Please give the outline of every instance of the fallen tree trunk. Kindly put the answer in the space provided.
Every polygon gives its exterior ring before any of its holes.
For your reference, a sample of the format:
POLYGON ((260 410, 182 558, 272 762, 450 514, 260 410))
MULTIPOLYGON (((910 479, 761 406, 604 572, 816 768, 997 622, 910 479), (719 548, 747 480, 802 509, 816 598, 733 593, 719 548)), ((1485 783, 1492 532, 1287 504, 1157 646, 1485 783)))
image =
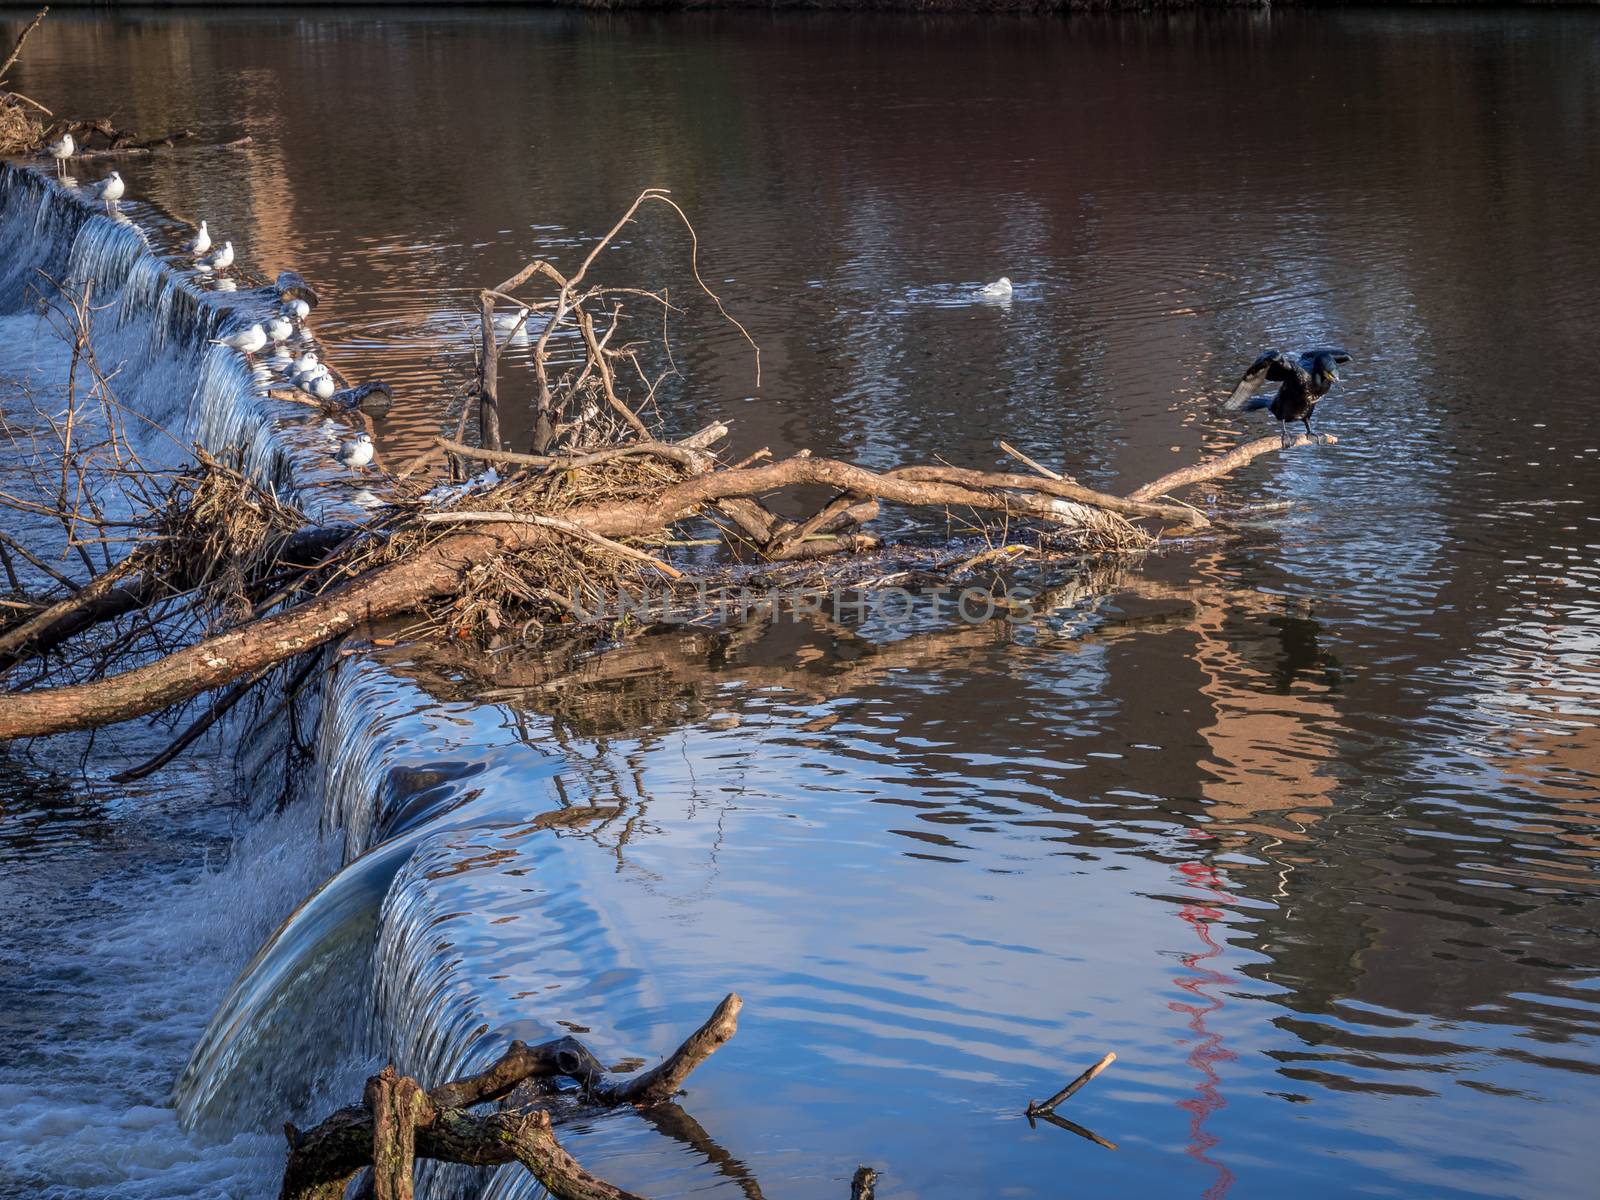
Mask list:
MULTIPOLYGON (((360 624, 397 615, 458 591, 472 568, 506 555, 550 546, 552 538, 567 536, 602 544, 624 538, 655 535, 679 523, 731 505, 748 505, 752 527, 765 511, 754 498, 794 486, 826 486, 851 500, 828 502, 817 528, 855 508, 880 501, 936 509, 958 507, 1050 522, 1065 519, 1060 504, 1203 530, 1208 520, 1191 506, 1155 503, 1149 498, 1193 482, 1217 478, 1280 446, 1271 436, 1143 486, 1127 497, 1116 497, 1063 480, 935 466, 908 466, 882 473, 835 460, 800 456, 761 466, 703 470, 645 496, 566 509, 557 519, 507 511, 503 522, 481 508, 457 516, 472 532, 451 533, 396 561, 369 568, 338 587, 269 616, 250 621, 140 667, 93 682, 0 696, 0 741, 110 724, 144 716, 242 679, 348 632, 360 624)), ((23 644, 36 649, 82 628, 88 609, 101 616, 135 607, 142 593, 101 577, 73 598, 31 620, 23 644)), ((766 529, 769 541, 797 558, 808 544, 785 537, 809 526, 774 520, 766 529)), ((285 545, 320 547, 338 543, 339 530, 305 530, 285 545)), ((623 448, 672 462, 672 448, 653 445, 623 448)), ((840 535, 828 548, 867 548, 872 542, 840 535)), ((450 524, 449 509, 423 514, 421 524, 450 524)), ((15 630, 0 646, 0 656, 19 653, 15 630)), ((614 547, 622 558, 656 560, 628 547, 614 547)), ((601 453, 595 463, 625 457, 601 453)))

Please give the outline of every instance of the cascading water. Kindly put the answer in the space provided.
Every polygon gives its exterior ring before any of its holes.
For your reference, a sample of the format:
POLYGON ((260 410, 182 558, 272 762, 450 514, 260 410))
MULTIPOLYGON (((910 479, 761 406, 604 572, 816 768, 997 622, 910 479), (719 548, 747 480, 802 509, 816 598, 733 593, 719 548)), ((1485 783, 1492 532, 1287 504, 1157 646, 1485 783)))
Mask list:
MULTIPOLYGON (((168 1014, 130 1045, 119 1037, 87 1048, 130 1091, 104 1090, 103 1109, 36 1067, 33 1080, 0 1076, 0 1111, 21 1134, 0 1159, 0 1174, 22 1182, 51 1180, 63 1152, 83 1165, 72 1178, 84 1189, 118 1180, 117 1168, 97 1164, 91 1141, 145 1180, 118 1185, 118 1196, 242 1194, 257 1190, 281 1162, 281 1140, 256 1134, 306 1105, 325 1106, 317 1087, 320 1072, 337 1086, 340 1065, 362 1065, 343 1030, 364 1032, 367 1003, 356 984, 365 977, 377 909, 409 846, 395 841, 315 890, 337 863, 337 848, 320 837, 317 805, 301 804, 276 817, 267 802, 283 781, 281 714, 266 726, 239 734, 252 752, 240 766, 262 790, 222 869, 191 861, 189 839, 217 836, 201 802, 198 826, 176 830, 171 855, 149 854, 129 877, 94 884, 102 906, 118 914, 115 925, 92 919, 54 932, 64 972, 108 970, 101 1010, 168 1014), (197 1034, 228 977, 264 940, 252 971, 258 980, 292 957, 283 951, 298 939, 317 942, 317 953, 292 956, 293 987, 277 998, 317 997, 296 1013, 297 1042, 257 1012, 259 1032, 236 1022, 207 1085, 187 1090, 178 1115, 191 1130, 226 1068, 236 1084, 262 1083, 260 1064, 284 1064, 270 1095, 260 1092, 253 1122, 180 1133, 159 1103, 171 1078, 160 1057, 197 1034), (108 937, 128 947, 112 964, 96 963, 108 937), (285 922, 284 915, 309 893, 314 897, 285 922), (55 1114, 46 1122, 29 1115, 43 1106, 55 1114)), ((118 403, 114 413, 80 399, 79 429, 116 434, 149 467, 181 465, 197 444, 239 465, 318 519, 335 520, 360 512, 327 455, 332 433, 321 416, 263 395, 242 357, 210 340, 229 327, 269 309, 273 298, 260 292, 223 290, 157 251, 165 217, 131 204, 141 224, 107 213, 30 168, 0 166, 0 376, 15 384, 15 410, 6 413, 14 445, 65 394, 70 357, 64 340, 71 297, 86 295, 92 308, 89 346, 118 403)), ((341 764, 359 759, 359 708, 335 706, 346 718, 324 732, 329 795, 336 794, 341 764)), ((28 461, 17 459, 18 484, 29 485, 28 461)), ((105 495, 109 516, 121 515, 113 488, 105 495)), ((76 377, 80 398, 90 390, 86 372, 76 377)), ((195 1059, 223 1035, 214 1027, 195 1059)), ((219 1026, 239 1004, 213 1017, 219 1026)))
MULTIPOLYGON (((208 289, 204 277, 161 255, 148 232, 124 216, 112 216, 39 172, 0 163, 0 242, 10 251, 0 266, 0 311, 19 312, 62 303, 63 296, 88 294, 93 307, 92 344, 102 369, 114 373, 114 392, 123 408, 138 417, 124 421, 124 435, 141 455, 166 464, 183 460, 191 443, 231 456, 252 476, 287 491, 314 519, 331 520, 361 512, 349 486, 330 487, 340 479, 331 456, 339 431, 303 407, 264 396, 240 354, 212 342, 222 331, 243 321, 264 319, 276 306, 272 289, 232 291, 208 289)), ((140 218, 159 230, 165 218, 139 209, 140 218)))
MULTIPOLYGON (((317 837, 308 837, 306 804, 293 820, 268 819, 241 846, 224 910, 234 930, 280 919, 286 901, 306 896, 264 941, 259 932, 229 945, 260 947, 213 1014, 173 1092, 182 1140, 248 1137, 358 1090, 361 1076, 379 1057, 434 1079, 496 1054, 508 1036, 551 1037, 557 1030, 481 998, 461 960, 438 943, 438 925, 456 914, 462 895, 440 882, 460 873, 450 865, 492 843, 491 860, 526 854, 543 838, 592 820, 597 810, 573 810, 552 787, 543 800, 529 798, 558 773, 559 760, 510 735, 498 708, 440 704, 371 659, 341 659, 324 686, 314 788, 321 795, 317 837), (272 888, 255 895, 267 863, 277 864, 272 888), (327 878, 330 855, 344 863, 327 878)), ((20 251, 7 256, 0 279, 0 309, 39 335, 42 306, 88 289, 95 310, 90 341, 101 368, 113 376, 123 438, 148 463, 181 464, 193 443, 230 456, 245 470, 282 491, 317 520, 348 517, 361 501, 333 482, 325 420, 263 394, 242 357, 210 340, 272 302, 259 292, 213 291, 184 264, 161 257, 154 237, 125 217, 112 217, 33 170, 0 165, 0 237, 20 251)), ((273 1153, 251 1139, 242 1173, 268 1171, 273 1153)), ((466 1175, 433 1173, 435 1188, 454 1191, 466 1175)), ((227 885, 205 876, 196 887, 212 899, 227 885)), ((556 935, 573 914, 555 913, 550 928, 556 935)), ((162 215, 139 212, 159 236, 162 215)), ((270 764, 274 753, 256 747, 253 759, 270 764)), ((559 979, 559 950, 548 963, 559 979)))
POLYGON ((541 825, 541 805, 528 803, 528 789, 556 774, 556 761, 496 734, 503 726, 489 708, 438 705, 370 659, 346 659, 324 689, 319 771, 324 830, 343 828, 345 865, 274 934, 223 1001, 177 1085, 179 1115, 187 1125, 270 1124, 282 1114, 271 1106, 308 1068, 331 1061, 329 1046, 362 1045, 426 1076, 464 1060, 463 1032, 480 1024, 437 1000, 436 967, 409 952, 425 942, 426 892, 433 874, 426 866, 459 831, 525 830, 541 825))

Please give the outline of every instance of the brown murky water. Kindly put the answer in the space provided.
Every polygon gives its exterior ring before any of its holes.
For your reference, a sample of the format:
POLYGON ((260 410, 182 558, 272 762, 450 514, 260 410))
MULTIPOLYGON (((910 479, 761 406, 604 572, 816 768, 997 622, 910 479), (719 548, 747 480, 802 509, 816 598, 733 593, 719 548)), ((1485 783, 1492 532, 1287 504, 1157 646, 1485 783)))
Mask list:
POLYGON ((1600 606, 1600 388, 1592 364, 1600 291, 1600 20, 1590 13, 1331 13, 1105 22, 732 15, 670 18, 476 12, 52 16, 16 84, 47 103, 256 142, 248 155, 168 157, 125 171, 138 193, 231 234, 250 266, 299 269, 329 292, 317 328, 349 372, 383 374, 405 393, 384 445, 401 453, 438 432, 440 399, 470 347, 468 292, 541 254, 571 264, 642 186, 669 186, 698 223, 705 273, 764 349, 761 387, 739 336, 688 294, 686 243, 667 219, 644 220, 607 264, 617 281, 672 284, 687 306, 674 331, 683 376, 661 403, 674 428, 731 417, 740 449, 811 447, 880 465, 937 454, 963 466, 998 465, 997 438, 1096 484, 1126 487, 1241 436, 1211 405, 1262 347, 1343 343, 1355 358, 1319 419, 1340 445, 1262 461, 1215 493, 1223 502, 1294 499, 1295 508, 1225 540, 1106 570, 1039 624, 781 622, 726 638, 687 632, 579 663, 503 662, 495 679, 430 660, 432 699, 383 679, 351 690, 393 765, 452 763, 487 808, 418 851, 384 906, 378 960, 392 971, 379 1005, 419 1062, 455 1062, 491 1036, 580 1020, 607 1051, 657 1051, 730 985, 751 1004, 744 1029, 684 1102, 718 1149, 620 1118, 590 1122, 572 1146, 594 1168, 648 1192, 837 1197, 857 1161, 885 1168, 884 1196, 1574 1196, 1589 1192, 1600 1056, 1600 606), (1110 1048, 1121 1061, 1070 1106, 1115 1152, 1015 1114, 1110 1048), (627 820, 554 841, 522 837, 513 817, 560 800, 616 805, 627 820), (974 286, 1004 273, 1017 283, 1009 306, 974 303, 974 286))

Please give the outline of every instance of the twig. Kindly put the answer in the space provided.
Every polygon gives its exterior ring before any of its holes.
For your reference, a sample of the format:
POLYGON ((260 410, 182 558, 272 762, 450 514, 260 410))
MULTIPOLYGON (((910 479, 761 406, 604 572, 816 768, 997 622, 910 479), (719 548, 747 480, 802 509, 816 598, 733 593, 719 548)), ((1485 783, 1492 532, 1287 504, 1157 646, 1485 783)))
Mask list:
POLYGON ((76 593, 82 585, 70 578, 36 556, 24 546, 7 534, 0 532, 0 543, 16 552, 32 565, 68 589, 71 593, 76 593))
POLYGON ((264 668, 245 680, 235 685, 215 701, 206 714, 195 721, 164 749, 145 761, 112 776, 110 781, 118 784, 130 782, 149 776, 171 761, 197 740, 252 690, 273 668, 264 668))
POLYGON ((25 42, 29 36, 49 12, 49 7, 45 6, 36 14, 31 23, 26 26, 19 35, 14 44, 10 55, 0 67, 0 81, 3 81, 10 68, 17 62, 25 42))
POLYGON ((998 444, 1002 451, 1047 478, 1058 481, 1073 482, 1072 477, 1062 474, 1044 466, 1015 448, 1002 439, 998 444))
POLYGON ((1055 1108, 1095 1078, 1116 1060, 1116 1054, 1111 1051, 1043 1103, 1030 1101, 1025 1112, 1028 1117, 1041 1117, 1052 1113, 1055 1108))

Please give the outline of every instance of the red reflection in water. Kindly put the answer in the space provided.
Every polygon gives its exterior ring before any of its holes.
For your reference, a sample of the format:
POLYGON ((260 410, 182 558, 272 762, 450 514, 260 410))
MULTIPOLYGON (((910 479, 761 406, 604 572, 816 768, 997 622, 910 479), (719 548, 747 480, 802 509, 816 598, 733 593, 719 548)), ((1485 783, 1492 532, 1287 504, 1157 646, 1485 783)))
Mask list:
MULTIPOLYGON (((1211 1113, 1226 1107, 1227 1101, 1220 1093, 1216 1065, 1236 1059, 1235 1053, 1223 1047, 1221 1034, 1207 1030, 1206 1018, 1225 1004, 1223 998, 1206 990, 1228 984, 1230 977, 1203 964, 1224 951, 1212 936, 1208 925, 1224 916, 1221 908, 1202 902, 1191 902, 1180 909, 1179 916, 1190 925, 1204 949, 1180 958, 1191 975, 1178 979, 1178 986, 1195 999, 1193 1003, 1174 1001, 1168 1006, 1172 1011, 1187 1014, 1194 1044, 1187 1060, 1201 1076, 1195 1097, 1178 1102, 1190 1116, 1190 1143, 1186 1152, 1192 1158, 1216 1171, 1216 1178, 1203 1194, 1204 1200, 1223 1200, 1236 1180, 1233 1171, 1208 1154, 1220 1141, 1203 1128, 1211 1113)), ((1179 870, 1192 887, 1222 899, 1228 896, 1223 879, 1214 867, 1198 862, 1179 865, 1179 870)), ((1196 829, 1190 836, 1207 839, 1210 835, 1196 829)))

